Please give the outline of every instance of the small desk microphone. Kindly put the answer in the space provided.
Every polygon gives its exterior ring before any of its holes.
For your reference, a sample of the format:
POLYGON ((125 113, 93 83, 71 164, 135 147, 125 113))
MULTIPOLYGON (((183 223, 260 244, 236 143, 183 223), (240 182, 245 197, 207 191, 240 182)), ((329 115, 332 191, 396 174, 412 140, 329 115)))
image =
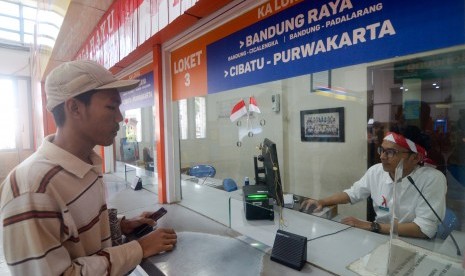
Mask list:
MULTIPOLYGON (((448 228, 446 226, 440 217, 430 204, 428 201, 416 185, 411 176, 407 176, 407 178, 409 181, 415 188, 416 189, 427 204, 429 207, 433 212, 437 218, 441 223, 444 228, 448 228)), ((457 255, 460 256, 461 256, 461 252, 459 247, 455 239, 452 234, 453 233, 449 233, 449 235, 451 238, 457 250, 457 255)))

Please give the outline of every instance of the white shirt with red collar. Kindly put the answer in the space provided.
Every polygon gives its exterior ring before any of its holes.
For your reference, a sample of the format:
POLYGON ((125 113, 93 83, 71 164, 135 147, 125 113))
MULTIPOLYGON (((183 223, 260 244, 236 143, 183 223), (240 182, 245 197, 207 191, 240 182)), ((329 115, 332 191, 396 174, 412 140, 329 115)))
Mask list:
MULTIPOLYGON (((352 187, 344 191, 349 197, 352 205, 367 198, 371 195, 373 202, 373 206, 376 213, 376 221, 380 223, 390 223, 393 204, 393 192, 394 184, 388 172, 384 171, 381 163, 371 166, 361 179, 354 183, 352 187)), ((432 239, 436 233, 439 222, 433 212, 412 184, 411 184, 405 176, 397 186, 396 213, 399 223, 406 223, 413 222, 418 225, 423 233, 432 239)), ((422 167, 418 166, 410 175, 414 182, 437 213, 443 219, 445 214, 446 208, 445 198, 447 189, 445 176, 439 171, 430 167, 422 167)))

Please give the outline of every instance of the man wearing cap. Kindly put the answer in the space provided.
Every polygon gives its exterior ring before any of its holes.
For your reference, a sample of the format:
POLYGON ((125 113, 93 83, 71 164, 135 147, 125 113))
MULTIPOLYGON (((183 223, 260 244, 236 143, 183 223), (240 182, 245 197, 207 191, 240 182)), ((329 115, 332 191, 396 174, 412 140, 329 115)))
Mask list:
MULTIPOLYGON (((124 275, 140 263, 143 258, 165 251, 172 250, 177 240, 175 232, 171 229, 158 229, 136 241, 112 247, 109 218, 101 169, 102 159, 92 150, 96 145, 107 146, 112 144, 123 118, 119 108, 121 101, 119 93, 137 87, 139 80, 118 80, 102 66, 92 61, 73 61, 62 64, 51 72, 46 78, 45 87, 47 99, 47 110, 52 111, 57 127, 56 133, 47 137, 36 152, 11 171, 0 187, 0 202, 2 218, 4 255, 10 271, 14 275, 124 275)), ((154 221, 147 218, 148 213, 143 213, 139 218, 121 220, 121 230, 125 235, 144 223, 155 225, 154 221)))
POLYGON ((443 219, 445 214, 446 178, 441 172, 429 166, 422 166, 427 154, 424 147, 420 144, 421 140, 418 128, 408 127, 401 132, 390 132, 385 136, 381 145, 378 149, 381 162, 370 167, 361 179, 354 183, 352 187, 341 192, 320 200, 308 199, 302 203, 301 208, 306 209, 313 205, 317 207, 314 212, 320 211, 325 206, 350 203, 354 204, 366 199, 371 195, 376 216, 376 220, 372 222, 362 220, 352 217, 346 217, 340 222, 359 228, 385 234, 390 233, 391 211, 394 206, 393 197, 393 190, 395 177, 401 178, 395 174, 398 164, 403 160, 402 180, 396 184, 396 206, 400 206, 396 211, 396 217, 398 218, 397 233, 402 236, 425 238, 434 238, 439 222, 431 209, 408 179, 410 177, 437 213, 443 219))

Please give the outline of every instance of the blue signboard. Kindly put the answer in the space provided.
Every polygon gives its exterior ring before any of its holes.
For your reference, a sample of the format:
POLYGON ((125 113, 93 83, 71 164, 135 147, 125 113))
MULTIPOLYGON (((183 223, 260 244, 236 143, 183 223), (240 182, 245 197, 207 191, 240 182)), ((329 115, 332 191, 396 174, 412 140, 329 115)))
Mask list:
MULTIPOLYGON (((405 1, 383 0, 345 0, 323 1, 307 0, 226 37, 207 46, 207 61, 208 93, 215 93, 236 88, 357 64, 436 49, 462 44, 465 42, 465 5, 463 0, 452 0, 445 2, 429 0, 411 0, 405 1)), ((271 5, 279 0, 269 1, 271 5)))
POLYGON ((125 92, 121 93, 122 103, 120 107, 121 112, 132 109, 145 107, 154 105, 154 90, 153 71, 143 75, 137 78, 141 80, 139 86, 132 90, 125 92))

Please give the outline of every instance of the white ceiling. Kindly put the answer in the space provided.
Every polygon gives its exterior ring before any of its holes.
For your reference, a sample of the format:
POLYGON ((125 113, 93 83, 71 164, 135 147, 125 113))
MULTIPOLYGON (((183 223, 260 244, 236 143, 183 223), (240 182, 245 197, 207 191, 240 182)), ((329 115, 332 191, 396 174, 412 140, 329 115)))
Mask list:
MULTIPOLYGON (((112 3, 114 0, 71 0, 66 13, 60 32, 58 36, 48 64, 43 75, 47 75, 49 71, 64 62, 73 60, 78 51, 94 28, 112 3)), ((55 0, 55 2, 63 2, 63 0, 55 0)))
MULTIPOLYGON (((46 51, 40 51, 41 57, 40 61, 42 69, 42 76, 46 76, 50 70, 54 68, 63 62, 72 60, 75 56, 80 48, 108 8, 112 4, 113 0, 50 0, 46 1, 34 0, 16 0, 16 2, 21 2, 25 4, 36 1, 40 8, 54 11, 64 15, 64 20, 55 44, 55 46, 51 53, 46 51)), ((0 52, 0 75, 9 76, 30 76, 30 64, 31 54, 28 48, 2 45, 0 52)))
MULTIPOLYGON (((40 59, 34 63, 39 64, 41 73, 41 80, 54 68, 64 62, 73 60, 79 50, 114 0, 7 0, 25 3, 36 2, 40 8, 51 10, 64 15, 64 19, 53 50, 51 52, 42 50, 40 52, 40 59)), ((176 23, 170 29, 165 28, 163 33, 160 32, 158 37, 152 43, 159 43, 163 40, 171 38, 196 22, 200 19, 229 4, 232 0, 199 0, 193 9, 180 20, 175 21, 176 23)), ((30 60, 32 55, 27 49, 5 49, 0 44, 0 75, 29 75, 30 69, 30 60)), ((137 59, 141 57, 133 57, 133 59, 137 59)))

